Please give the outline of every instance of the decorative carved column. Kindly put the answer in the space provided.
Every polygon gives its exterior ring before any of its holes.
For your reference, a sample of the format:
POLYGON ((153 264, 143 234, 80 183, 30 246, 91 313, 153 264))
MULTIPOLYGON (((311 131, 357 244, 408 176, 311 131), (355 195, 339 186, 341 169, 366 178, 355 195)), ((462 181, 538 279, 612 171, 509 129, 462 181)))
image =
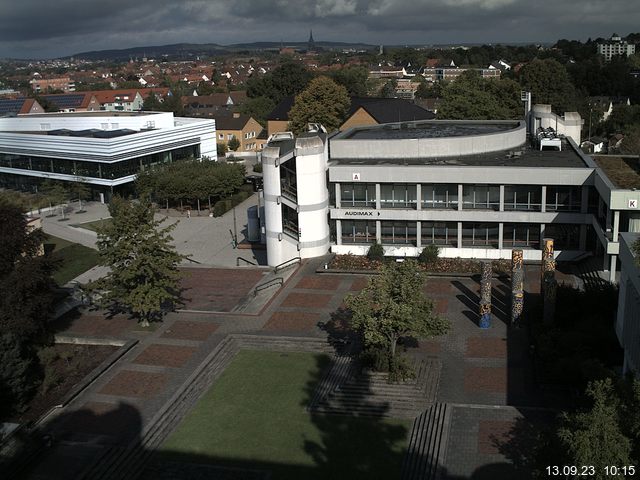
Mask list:
POLYGON ((517 324, 519 321, 523 311, 524 295, 524 280, 523 257, 523 251, 514 249, 512 252, 511 279, 512 298, 511 307, 511 324, 517 324))
POLYGON ((491 310, 492 266, 492 261, 483 261, 482 264, 480 288, 480 305, 479 312, 480 318, 479 327, 485 329, 490 328, 491 324, 491 310))
POLYGON ((555 275, 556 263, 554 259, 554 240, 549 238, 544 238, 543 241, 544 246, 542 260, 541 291, 543 298, 543 319, 545 323, 551 323, 554 319, 557 283, 555 279, 555 275))

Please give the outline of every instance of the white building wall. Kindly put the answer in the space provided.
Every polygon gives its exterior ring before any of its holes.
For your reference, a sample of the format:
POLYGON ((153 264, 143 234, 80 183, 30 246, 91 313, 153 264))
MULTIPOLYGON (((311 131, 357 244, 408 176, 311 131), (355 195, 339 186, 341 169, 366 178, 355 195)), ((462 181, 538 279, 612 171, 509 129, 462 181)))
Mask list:
POLYGON ((267 247, 267 259, 268 265, 275 266, 286 260, 285 255, 285 248, 282 243, 285 236, 282 229, 282 216, 281 197, 280 174, 279 162, 280 154, 280 148, 276 147, 267 147, 262 151, 263 174, 264 207, 265 219, 265 231, 267 247))
POLYGON ((305 259, 325 254, 329 249, 328 203, 329 199, 326 180, 326 174, 328 155, 326 146, 320 137, 311 137, 309 138, 299 138, 296 143, 296 159, 298 212, 298 218, 300 233, 300 256, 305 259))
POLYGON ((125 129, 140 130, 149 127, 149 122, 153 122, 153 128, 165 129, 174 127, 174 118, 172 112, 146 112, 142 114, 125 114, 98 112, 70 112, 63 115, 59 113, 29 114, 8 118, 0 118, 0 131, 29 131, 33 132, 60 129, 78 130, 93 129, 107 130, 118 129, 125 129))

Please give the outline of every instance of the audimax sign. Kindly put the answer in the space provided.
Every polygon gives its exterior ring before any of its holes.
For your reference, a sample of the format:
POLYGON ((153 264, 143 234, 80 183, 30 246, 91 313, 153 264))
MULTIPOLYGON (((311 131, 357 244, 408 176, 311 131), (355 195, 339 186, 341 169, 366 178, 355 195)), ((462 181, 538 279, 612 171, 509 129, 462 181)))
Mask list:
POLYGON ((343 213, 346 216, 350 216, 369 217, 373 217, 375 212, 376 214, 377 212, 377 216, 380 216, 380 212, 368 211, 347 211, 343 213))

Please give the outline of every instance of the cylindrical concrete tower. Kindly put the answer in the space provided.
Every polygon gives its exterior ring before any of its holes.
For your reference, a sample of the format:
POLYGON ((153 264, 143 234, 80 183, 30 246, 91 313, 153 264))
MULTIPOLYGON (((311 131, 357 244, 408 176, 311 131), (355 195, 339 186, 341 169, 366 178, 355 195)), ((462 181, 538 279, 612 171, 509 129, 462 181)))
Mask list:
POLYGON ((326 254, 329 248, 329 240, 328 207, 329 199, 326 174, 328 154, 325 142, 318 136, 298 138, 296 142, 296 163, 298 194, 298 211, 300 256, 305 259, 326 254))

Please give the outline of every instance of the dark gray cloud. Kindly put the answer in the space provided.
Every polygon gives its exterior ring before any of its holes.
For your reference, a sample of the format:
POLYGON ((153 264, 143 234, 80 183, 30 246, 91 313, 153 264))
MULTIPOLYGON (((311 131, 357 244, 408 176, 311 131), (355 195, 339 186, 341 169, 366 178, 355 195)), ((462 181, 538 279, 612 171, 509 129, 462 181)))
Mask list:
POLYGON ((640 30, 640 0, 316 0, 150 0, 144 3, 125 0, 0 0, 0 57, 50 57, 67 55, 83 51, 185 42, 229 44, 256 41, 303 41, 312 27, 316 40, 363 42, 375 44, 424 44, 476 42, 549 42, 564 38, 584 40, 589 37, 607 36, 615 31, 622 34, 640 30))

